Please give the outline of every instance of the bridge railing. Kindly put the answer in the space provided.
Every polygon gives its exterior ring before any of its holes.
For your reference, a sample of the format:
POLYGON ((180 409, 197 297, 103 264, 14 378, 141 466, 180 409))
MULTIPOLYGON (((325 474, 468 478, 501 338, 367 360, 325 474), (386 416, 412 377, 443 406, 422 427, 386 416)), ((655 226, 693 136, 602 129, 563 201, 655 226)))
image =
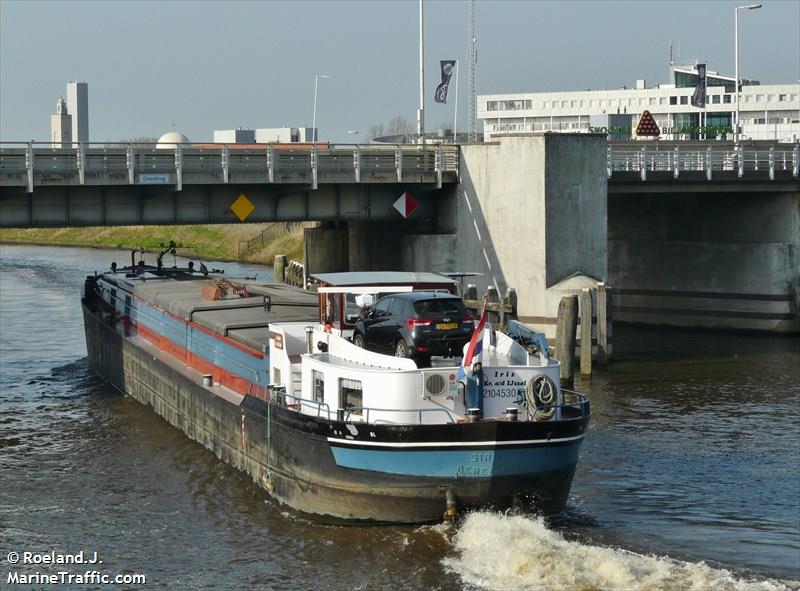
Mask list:
POLYGON ((458 146, 449 145, 307 144, 249 144, 245 146, 218 144, 159 146, 155 144, 90 143, 64 148, 48 143, 24 142, 0 142, 0 185, 26 185, 30 193, 37 184, 154 184, 175 185, 179 191, 184 183, 309 183, 316 189, 319 182, 345 183, 384 182, 437 183, 457 181, 459 157, 458 146))
POLYGON ((607 152, 607 177, 629 173, 637 173, 643 182, 654 176, 661 178, 671 175, 675 180, 688 174, 695 178, 701 172, 709 180, 720 174, 730 177, 764 177, 774 181, 777 175, 785 178, 790 175, 796 178, 800 175, 800 144, 775 145, 767 147, 737 146, 684 146, 671 144, 665 145, 633 144, 609 144, 607 152))

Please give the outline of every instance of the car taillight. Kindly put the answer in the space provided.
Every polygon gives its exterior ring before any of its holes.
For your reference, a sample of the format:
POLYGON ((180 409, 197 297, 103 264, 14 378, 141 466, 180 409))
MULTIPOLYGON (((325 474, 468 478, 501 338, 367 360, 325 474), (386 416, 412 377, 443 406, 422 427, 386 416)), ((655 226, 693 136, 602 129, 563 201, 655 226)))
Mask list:
POLYGON ((428 326, 432 324, 432 320, 426 319, 410 318, 406 320, 406 325, 409 330, 413 330, 416 326, 428 326))
POLYGON ((472 323, 474 322, 474 318, 470 315, 466 315, 461 318, 461 323, 468 324, 468 323, 472 323))

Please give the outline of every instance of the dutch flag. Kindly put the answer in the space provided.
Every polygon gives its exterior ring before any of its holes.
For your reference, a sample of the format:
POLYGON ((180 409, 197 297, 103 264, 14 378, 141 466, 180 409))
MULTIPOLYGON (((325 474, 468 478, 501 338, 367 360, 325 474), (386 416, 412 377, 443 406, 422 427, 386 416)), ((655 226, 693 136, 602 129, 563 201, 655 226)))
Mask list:
POLYGON ((458 380, 463 381, 467 373, 472 371, 472 365, 481 360, 482 347, 484 330, 486 323, 486 300, 484 300, 480 319, 465 350, 458 373, 458 380))

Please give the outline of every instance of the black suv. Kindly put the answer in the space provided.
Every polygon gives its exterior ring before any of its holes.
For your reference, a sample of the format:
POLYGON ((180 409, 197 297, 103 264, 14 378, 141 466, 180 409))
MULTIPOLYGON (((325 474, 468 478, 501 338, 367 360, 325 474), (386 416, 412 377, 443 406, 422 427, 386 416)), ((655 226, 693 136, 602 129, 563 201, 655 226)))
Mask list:
POLYGON ((376 301, 356 323, 353 336, 354 345, 373 351, 390 354, 400 357, 411 357, 419 364, 428 364, 431 356, 461 356, 463 347, 469 340, 474 329, 474 322, 460 298, 447 293, 431 292, 410 292, 388 295, 376 301))

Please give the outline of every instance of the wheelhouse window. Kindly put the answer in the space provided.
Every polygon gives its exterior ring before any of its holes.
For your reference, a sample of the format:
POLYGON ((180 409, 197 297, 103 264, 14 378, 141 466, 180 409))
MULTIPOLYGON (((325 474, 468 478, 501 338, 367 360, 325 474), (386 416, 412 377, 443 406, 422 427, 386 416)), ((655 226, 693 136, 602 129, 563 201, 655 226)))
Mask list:
POLYGON ((351 414, 361 416, 363 403, 363 390, 361 381, 343 378, 339 378, 339 407, 348 411, 352 410, 351 414))
POLYGON ((324 402, 324 373, 313 369, 312 373, 313 387, 313 398, 315 402, 320 403, 324 402))

